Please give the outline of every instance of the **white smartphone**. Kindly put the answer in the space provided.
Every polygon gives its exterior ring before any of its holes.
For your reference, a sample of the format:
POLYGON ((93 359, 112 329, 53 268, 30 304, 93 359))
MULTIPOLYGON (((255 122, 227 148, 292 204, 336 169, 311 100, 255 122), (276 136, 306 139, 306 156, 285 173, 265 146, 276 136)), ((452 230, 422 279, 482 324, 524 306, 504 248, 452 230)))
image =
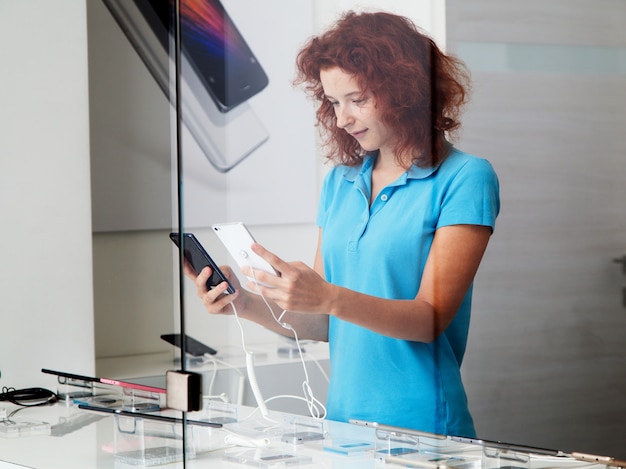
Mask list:
MULTIPOLYGON (((181 58, 181 89, 183 122, 195 139, 210 163, 220 172, 227 172, 252 153, 269 139, 269 135, 264 125, 246 100, 267 86, 267 77, 256 60, 249 58, 248 62, 254 62, 254 71, 247 70, 244 75, 254 84, 242 87, 249 90, 249 94, 230 99, 218 99, 220 92, 211 88, 210 83, 216 81, 206 74, 216 68, 208 52, 184 43, 181 58)), ((162 0, 104 0, 105 4, 173 106, 176 104, 171 75, 175 70, 173 50, 173 36, 170 24, 170 3, 162 0)), ((215 17, 215 24, 232 23, 218 0, 202 0, 203 11, 220 11, 220 17, 215 17)), ((211 32, 203 31, 213 23, 205 22, 197 26, 205 36, 211 32)), ((183 18, 182 33, 189 34, 188 18, 183 18)), ((227 31, 239 38, 239 33, 234 26, 227 31)), ((234 53, 222 51, 219 55, 231 57, 234 53)), ((218 44, 225 47, 225 40, 219 39, 218 44)), ((236 44, 245 44, 241 37, 236 44)))
MULTIPOLYGON (((241 222, 235 222, 233 223, 221 223, 212 225, 213 230, 226 248, 239 267, 251 267, 274 275, 278 275, 274 268, 266 261, 251 250, 251 246, 255 241, 253 237, 245 225, 241 222)), ((254 277, 248 275, 249 280, 256 281, 254 277)))

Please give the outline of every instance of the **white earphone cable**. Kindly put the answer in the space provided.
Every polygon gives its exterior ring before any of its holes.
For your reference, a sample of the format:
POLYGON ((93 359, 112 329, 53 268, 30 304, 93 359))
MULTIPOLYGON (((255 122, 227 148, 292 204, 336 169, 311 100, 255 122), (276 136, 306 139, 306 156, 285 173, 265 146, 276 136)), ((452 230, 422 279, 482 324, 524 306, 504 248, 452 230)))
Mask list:
MULTIPOLYGON (((258 292, 273 318, 281 327, 292 332, 296 343, 305 378, 302 384, 304 399, 307 405, 310 414, 315 420, 320 420, 326 418, 326 409, 323 403, 316 398, 310 385, 308 372, 299 340, 296 330, 289 324, 282 321, 283 317, 287 314, 287 310, 283 310, 279 317, 277 317, 264 295, 260 291, 258 292)), ((248 352, 245 346, 245 339, 243 329, 235 307, 231 301, 231 304, 238 324, 240 329, 243 349, 246 354, 246 358, 249 380, 262 415, 267 418, 267 410, 266 403, 263 399, 254 374, 254 366, 252 353, 248 352)), ((249 266, 253 280, 258 287, 259 284, 254 273, 252 266, 249 266)), ((298 399, 303 399, 298 396, 280 396, 283 397, 290 397, 298 399)), ((326 377, 326 373, 322 374, 326 377)))

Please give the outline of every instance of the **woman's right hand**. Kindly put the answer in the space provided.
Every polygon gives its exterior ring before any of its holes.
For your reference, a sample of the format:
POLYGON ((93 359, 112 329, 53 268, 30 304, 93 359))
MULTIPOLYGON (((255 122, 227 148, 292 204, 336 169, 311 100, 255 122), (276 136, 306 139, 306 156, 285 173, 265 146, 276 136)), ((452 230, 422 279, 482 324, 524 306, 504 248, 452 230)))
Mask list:
POLYGON ((237 277, 229 266, 220 266, 220 269, 232 285, 235 290, 235 294, 224 294, 228 286, 227 282, 223 282, 211 289, 207 289, 206 284, 212 273, 212 269, 207 266, 197 275, 192 267, 185 261, 184 270, 185 276, 192 280, 196 286, 196 291, 197 295, 202 301, 207 311, 212 314, 233 314, 232 302, 238 312, 243 309, 243 290, 237 277))

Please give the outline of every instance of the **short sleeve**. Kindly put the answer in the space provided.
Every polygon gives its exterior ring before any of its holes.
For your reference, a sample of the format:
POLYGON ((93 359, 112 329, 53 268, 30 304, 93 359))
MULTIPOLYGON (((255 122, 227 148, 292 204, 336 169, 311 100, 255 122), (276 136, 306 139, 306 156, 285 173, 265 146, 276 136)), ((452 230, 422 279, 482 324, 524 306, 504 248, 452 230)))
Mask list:
POLYGON ((441 209, 437 227, 461 224, 469 224, 487 226, 491 227, 492 232, 495 228, 495 222, 500 209, 499 182, 495 171, 492 166, 487 160, 471 156, 451 177, 441 200, 441 209))

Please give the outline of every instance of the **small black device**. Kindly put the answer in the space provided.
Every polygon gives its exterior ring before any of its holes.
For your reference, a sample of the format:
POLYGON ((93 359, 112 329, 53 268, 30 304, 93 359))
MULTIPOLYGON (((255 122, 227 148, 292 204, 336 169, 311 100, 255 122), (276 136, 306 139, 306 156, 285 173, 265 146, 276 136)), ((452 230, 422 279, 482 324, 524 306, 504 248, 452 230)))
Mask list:
MULTIPOLYGON (((195 357, 201 357, 207 354, 213 355, 218 354, 216 350, 201 342, 185 334, 186 349, 186 353, 195 357)), ((167 342, 177 347, 181 348, 181 334, 174 333, 172 334, 163 334, 159 337, 167 342)))
MULTIPOLYGON (((235 289, 204 248, 192 233, 183 233, 183 242, 184 256, 186 260, 194 270, 196 274, 200 273, 204 267, 208 266, 212 269, 212 273, 206 284, 207 289, 211 289, 225 281, 229 284, 226 293, 235 294, 235 289)), ((181 245, 179 233, 173 231, 170 235, 170 238, 180 249, 181 245)))

